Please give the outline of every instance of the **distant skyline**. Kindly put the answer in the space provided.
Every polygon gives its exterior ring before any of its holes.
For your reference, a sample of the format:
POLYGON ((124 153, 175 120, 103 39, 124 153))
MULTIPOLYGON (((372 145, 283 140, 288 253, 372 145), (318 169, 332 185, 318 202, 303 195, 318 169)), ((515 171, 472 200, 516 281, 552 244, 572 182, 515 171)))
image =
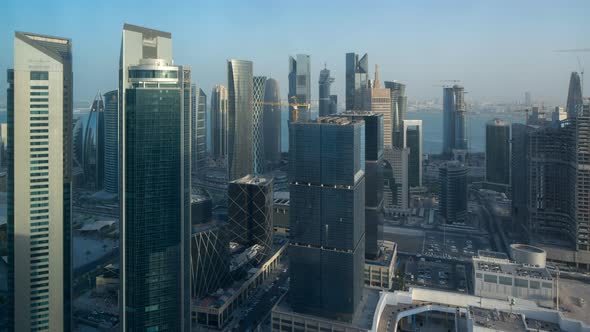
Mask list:
POLYGON ((374 64, 379 64, 381 80, 397 80, 407 84, 408 100, 442 99, 441 80, 460 80, 468 93, 467 100, 509 101, 524 101, 524 91, 531 91, 533 101, 565 106, 570 73, 579 70, 577 55, 583 66, 590 66, 590 53, 560 53, 553 50, 589 48, 590 22, 587 18, 590 2, 582 0, 570 1, 432 1, 299 1, 296 7, 290 2, 263 0, 241 1, 174 1, 177 5, 170 7, 156 1, 40 1, 3 0, 0 4, 0 105, 6 102, 6 69, 12 68, 14 31, 23 31, 72 38, 75 90, 75 101, 87 100, 90 104, 98 89, 105 92, 116 88, 122 26, 125 22, 172 33, 175 63, 192 66, 193 80, 207 93, 217 84, 226 85, 226 59, 241 59, 254 61, 254 75, 264 75, 277 79, 283 96, 287 96, 288 80, 288 56, 300 53, 311 55, 311 84, 312 100, 317 100, 319 72, 326 63, 335 80, 331 90, 344 103, 345 69, 345 52, 368 53, 372 79, 374 64))

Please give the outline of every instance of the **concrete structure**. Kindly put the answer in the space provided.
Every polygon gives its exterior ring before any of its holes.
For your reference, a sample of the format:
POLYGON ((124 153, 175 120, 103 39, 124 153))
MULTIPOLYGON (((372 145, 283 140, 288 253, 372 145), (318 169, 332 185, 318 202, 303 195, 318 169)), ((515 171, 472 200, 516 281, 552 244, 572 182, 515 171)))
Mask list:
POLYGON ((404 137, 406 134, 403 128, 403 121, 405 120, 405 116, 407 112, 407 97, 405 93, 405 84, 394 81, 385 81, 385 87, 390 90, 391 96, 391 120, 392 138, 391 140, 394 147, 401 148, 406 147, 404 137))
POLYGON ((20 32, 16 32, 14 38, 14 69, 8 70, 7 109, 8 117, 8 193, 7 197, 8 251, 8 330, 21 331, 41 330, 50 331, 64 331, 72 329, 71 317, 72 275, 72 217, 71 213, 72 169, 72 148, 73 84, 71 40, 63 38, 20 32))
POLYGON ((408 168, 408 177, 409 185, 411 188, 422 187, 422 176, 423 170, 422 163, 423 159, 422 154, 423 149, 422 146, 423 133, 422 120, 402 120, 401 139, 402 142, 401 147, 409 149, 408 168))
POLYGON ((453 152, 454 149, 463 150, 467 150, 466 117, 466 112, 464 96, 464 87, 457 85, 450 87, 445 87, 443 90, 443 154, 450 156, 453 152))
POLYGON ((384 183, 383 193, 384 193, 383 207, 387 209, 403 210, 407 210, 409 206, 409 184, 408 169, 409 149, 405 149, 386 147, 385 146, 383 159, 384 163, 383 173, 384 183))
POLYGON ((334 77, 331 77, 330 70, 325 68, 320 71, 319 80, 319 116, 322 117, 332 115, 334 114, 335 106, 331 104, 333 103, 331 92, 331 85, 334 81, 334 77))
POLYGON ((289 192, 274 192, 273 211, 273 227, 274 233, 283 236, 289 236, 290 231, 289 218, 289 213, 290 203, 289 192))
POLYGON ((120 223, 120 253, 121 275, 120 306, 120 327, 122 331, 136 331, 140 329, 190 331, 190 251, 191 135, 191 102, 190 69, 172 64, 172 42, 170 33, 124 24, 120 64, 120 106, 121 154, 120 223))
POLYGON ((227 143, 228 135, 228 92, 225 86, 221 85, 217 85, 212 89, 211 98, 211 127, 212 147, 213 157, 217 159, 222 159, 226 157, 228 149, 227 143))
POLYGON ((344 320, 351 319, 360 301, 363 281, 363 267, 365 248, 365 146, 365 121, 352 121, 344 117, 326 117, 313 122, 299 122, 290 124, 290 155, 289 162, 290 190, 290 232, 291 242, 289 250, 290 270, 291 277, 289 298, 291 306, 299 313, 312 312, 316 315, 344 320))
POLYGON ((467 168, 462 164, 456 161, 450 161, 452 162, 447 162, 439 168, 439 188, 440 192, 439 207, 439 213, 444 219, 446 223, 460 223, 466 221, 467 213, 467 168))
POLYGON ((369 93, 370 110, 375 113, 383 115, 383 141, 382 143, 384 147, 389 147, 393 146, 392 139, 392 124, 391 97, 390 90, 382 87, 379 77, 378 65, 375 65, 375 79, 367 92, 369 93))
POLYGON ((85 184, 86 188, 96 191, 102 190, 104 178, 105 139, 105 124, 104 111, 105 107, 102 95, 98 92, 92 104, 85 128, 83 144, 83 164, 85 184))
POLYGON ((253 177, 249 175, 240 179, 230 182, 228 188, 228 211, 229 233, 230 241, 246 246, 260 245, 264 253, 262 257, 266 257, 270 252, 272 244, 273 228, 273 178, 253 177))
POLYGON ((577 113, 581 110, 583 102, 581 81, 580 76, 577 72, 572 72, 570 78, 566 108, 567 117, 572 118, 576 117, 577 113))
POLYGON ((119 171, 118 169, 119 135, 118 95, 118 90, 113 90, 104 94, 104 102, 105 106, 104 113, 105 138, 104 147, 104 191, 111 194, 118 194, 119 171))
POLYGON ((253 109, 253 65, 251 61, 239 60, 228 60, 227 64, 228 84, 228 175, 228 181, 239 179, 247 175, 252 173, 253 167, 253 109))
POLYGON ((310 57, 309 55, 301 54, 297 54, 295 58, 290 56, 289 59, 289 74, 288 78, 289 82, 288 99, 289 104, 298 104, 298 107, 289 106, 289 122, 303 121, 307 121, 311 120, 311 111, 310 107, 311 99, 311 80, 310 57))
POLYGON ((485 182, 489 189, 506 192, 507 188, 510 184, 510 127, 508 123, 499 119, 493 119, 486 123, 486 173, 485 182))
POLYGON ((264 147, 264 156, 266 163, 272 168, 280 162, 281 156, 281 130, 282 132, 281 123, 282 114, 280 102, 280 91, 278 81, 272 78, 268 78, 265 87, 263 113, 263 125, 264 147))
POLYGON ((510 244, 510 254, 512 259, 518 263, 543 268, 546 266, 546 259, 547 255, 546 251, 540 248, 528 245, 522 244, 510 244))
POLYGON ((387 241, 382 241, 380 244, 380 255, 373 259, 366 259, 365 262, 364 276, 365 274, 364 283, 365 287, 387 290, 391 289, 393 287, 392 283, 395 272, 394 268, 397 257, 397 245, 395 242, 387 241))
POLYGON ((263 121, 263 106, 265 91, 265 87, 267 79, 265 76, 253 76, 253 102, 252 125, 252 149, 253 157, 252 155, 253 164, 251 174, 258 175, 263 174, 265 170, 264 142, 263 121))
POLYGON ((353 53, 346 53, 345 100, 346 106, 345 110, 366 110, 370 109, 369 90, 369 71, 368 54, 365 53, 359 60, 359 55, 353 53))
POLYGON ((495 252, 489 252, 480 250, 477 257, 473 257, 473 265, 474 295, 503 300, 514 298, 520 298, 542 302, 546 305, 553 306, 553 300, 556 295, 552 276, 546 268, 516 262, 503 258, 498 258, 495 252))
POLYGON ((365 198, 365 257, 370 258, 375 258, 379 256, 380 244, 383 238, 383 117, 380 113, 356 111, 347 111, 340 115, 353 120, 361 120, 365 122, 365 135, 364 139, 365 147, 365 179, 366 183, 365 198))
POLYGON ((552 122, 555 123, 562 121, 567 119, 567 112, 566 112, 564 107, 560 106, 556 106, 552 114, 552 122))

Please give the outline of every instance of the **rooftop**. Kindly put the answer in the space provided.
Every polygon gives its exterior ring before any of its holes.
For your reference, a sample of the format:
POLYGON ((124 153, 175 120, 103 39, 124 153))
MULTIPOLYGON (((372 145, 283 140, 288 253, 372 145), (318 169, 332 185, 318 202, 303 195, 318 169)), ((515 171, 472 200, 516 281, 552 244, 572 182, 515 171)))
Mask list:
POLYGON ((232 181, 232 183, 246 184, 261 185, 266 185, 271 184, 273 179, 271 178, 266 178, 257 176, 247 175, 239 179, 232 181))
POLYGON ((550 280, 554 279, 546 268, 536 267, 517 263, 506 258, 497 258, 502 257, 502 253, 497 253, 486 251, 478 251, 479 256, 473 258, 473 263, 475 271, 480 272, 491 272, 501 274, 514 275, 512 276, 550 280), (488 256, 484 255, 488 253, 488 256))
POLYGON ((385 241, 381 247, 381 254, 377 258, 373 259, 365 259, 365 263, 368 264, 384 266, 389 266, 395 257, 397 250, 397 243, 390 241, 385 241))

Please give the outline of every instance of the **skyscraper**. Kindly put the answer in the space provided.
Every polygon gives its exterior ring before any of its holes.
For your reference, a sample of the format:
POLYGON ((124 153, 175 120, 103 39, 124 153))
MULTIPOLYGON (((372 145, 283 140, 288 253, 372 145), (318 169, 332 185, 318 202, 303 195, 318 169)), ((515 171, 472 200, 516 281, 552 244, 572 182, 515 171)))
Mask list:
POLYGON ((409 177, 408 164, 410 150, 406 148, 384 147, 383 168, 384 187, 383 190, 383 204, 384 208, 393 209, 399 209, 404 210, 409 208, 409 177))
POLYGON ((403 135, 400 140, 403 148, 409 148, 408 169, 408 179, 410 187, 422 187, 422 120, 403 120, 401 132, 403 135))
POLYGON ((365 241, 365 143, 365 127, 363 121, 351 121, 342 117, 319 118, 313 122, 302 122, 292 123, 290 129, 290 155, 289 162, 290 184, 290 233, 291 239, 289 251, 290 269, 290 300, 292 308, 299 312, 310 312, 315 315, 350 320, 360 302, 363 282, 364 247, 365 241))
POLYGON ((327 116, 333 114, 334 107, 332 105, 331 85, 334 81, 333 76, 332 78, 329 69, 325 68, 320 71, 319 80, 319 116, 327 116))
POLYGON ((311 80, 310 57, 309 55, 301 54, 297 54, 295 58, 289 56, 289 92, 288 96, 290 104, 294 103, 298 104, 297 108, 290 105, 289 112, 289 122, 300 121, 307 121, 311 119, 310 107, 311 99, 311 80))
POLYGON ((492 185, 499 185, 502 187, 507 187, 510 183, 510 126, 505 122, 499 119, 490 120, 486 125, 486 173, 486 182, 492 185))
POLYGON ((256 245, 263 248, 258 251, 264 253, 260 260, 264 259, 271 252, 273 232, 273 179, 248 175, 240 179, 230 182, 228 186, 228 222, 230 241, 236 242, 242 245, 250 247, 256 245))
POLYGON ((523 230, 529 228, 525 225, 529 219, 527 218, 529 204, 528 199, 529 184, 528 186, 529 171, 528 158, 529 153, 528 144, 530 133, 536 129, 532 126, 513 122, 511 130, 512 137, 511 140, 511 173, 512 177, 511 181, 512 211, 512 216, 515 224, 523 230))
POLYGON ((366 185, 365 196, 365 257, 370 258, 374 258, 379 255, 380 247, 380 243, 383 239, 383 156, 383 115, 372 112, 352 111, 348 111, 341 114, 352 120, 363 120, 365 124, 365 181, 366 185))
POLYGON ((525 106, 529 107, 533 105, 532 104, 531 94, 528 90, 526 93, 525 91, 525 106))
POLYGON ((8 174, 7 217, 8 229, 8 316, 9 330, 20 331, 68 331, 72 329, 72 234, 71 196, 73 88, 71 41, 63 38, 20 32, 16 32, 14 40, 14 68, 8 71, 7 107, 8 137, 8 174))
POLYGON ((450 87, 445 87, 443 90, 443 154, 447 155, 451 155, 454 149, 467 150, 466 121, 464 94, 464 87, 457 85, 450 87))
POLYGON ((120 76, 121 181, 120 210, 120 262, 121 266, 120 315, 121 331, 190 331, 190 210, 191 158, 190 143, 191 100, 190 69, 172 65, 172 42, 170 33, 125 24, 123 29, 120 76))
POLYGON ((444 219, 446 223, 466 222, 467 213, 467 168, 462 164, 457 161, 449 161, 439 168, 439 186, 440 190, 439 211, 440 214, 444 219))
POLYGON ((84 137, 83 156, 83 165, 86 187, 95 190, 101 190, 103 186, 104 176, 105 132, 104 107, 103 98, 99 91, 92 104, 85 129, 84 137))
POLYGON ((253 162, 253 169, 250 173, 256 175, 263 174, 265 166, 264 145, 263 118, 263 112, 265 88, 267 78, 264 76, 253 76, 253 102, 252 125, 252 137, 253 145, 252 150, 253 154, 252 158, 253 162))
POLYGON ((199 88, 194 84, 191 87, 191 165, 192 175, 195 176, 206 166, 207 132, 206 116, 207 102, 207 97, 203 90, 199 88))
POLYGON ((346 80, 345 85, 346 110, 366 110, 370 108, 369 95, 369 70, 368 55, 366 52, 359 60, 359 55, 352 53, 346 53, 346 80))
POLYGON ((379 70, 378 65, 375 65, 375 79, 372 85, 368 91, 369 95, 370 104, 369 106, 371 111, 383 115, 383 144, 386 148, 392 146, 392 123, 391 100, 390 90, 381 86, 381 82, 379 78, 379 70))
POLYGON ((253 65, 251 61, 241 60, 228 60, 227 66, 228 82, 228 181, 239 179, 253 172, 253 115, 253 65))
POLYGON ((217 159, 224 158, 227 156, 228 118, 228 92, 224 85, 217 85, 212 89, 211 98, 211 129, 213 156, 217 159))
POLYGON ((394 81, 385 81, 385 87, 390 90, 391 96, 391 128, 392 132, 391 136, 391 140, 394 147, 403 148, 403 123, 407 109, 407 97, 405 93, 405 84, 394 81))
POLYGON ((104 151, 104 190, 109 193, 114 194, 118 194, 118 184, 119 178, 118 163, 119 139, 118 116, 118 90, 113 90, 104 94, 105 111, 104 112, 105 136, 104 151))
POLYGON ((575 117, 578 111, 581 111, 583 101, 582 96, 582 90, 580 78, 579 74, 576 72, 572 72, 570 78, 568 94, 566 106, 566 112, 569 118, 575 117))
POLYGON ((280 162, 281 156, 281 116, 280 93, 278 82, 274 78, 269 78, 266 82, 265 88, 263 114, 263 125, 264 147, 264 156, 268 164, 275 165, 280 162))

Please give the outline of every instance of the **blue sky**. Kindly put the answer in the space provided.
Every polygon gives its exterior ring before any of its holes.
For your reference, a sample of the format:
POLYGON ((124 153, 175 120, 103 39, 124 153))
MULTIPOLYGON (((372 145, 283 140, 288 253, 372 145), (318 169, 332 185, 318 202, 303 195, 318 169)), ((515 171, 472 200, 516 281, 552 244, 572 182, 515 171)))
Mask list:
POLYGON ((441 97, 440 80, 459 79, 466 88, 470 99, 500 101, 522 100, 524 91, 531 90, 534 100, 565 104, 570 71, 578 69, 577 54, 584 66, 590 67, 590 53, 556 53, 556 49, 590 48, 590 1, 498 0, 445 1, 307 0, 176 1, 50 0, 0 0, 0 90, 6 90, 6 71, 13 63, 12 47, 14 30, 69 37, 74 41, 75 100, 91 100, 98 90, 106 91, 116 87, 121 31, 124 22, 172 32, 175 63, 192 66, 194 79, 208 94, 214 84, 226 84, 226 60, 230 58, 254 60, 254 74, 272 76, 279 80, 284 98, 287 87, 288 56, 297 53, 310 53, 312 62, 312 98, 317 100, 317 80, 325 62, 336 79, 333 90, 343 102, 345 52, 369 53, 369 65, 380 64, 381 80, 398 80, 407 83, 407 92, 410 100, 441 97))

